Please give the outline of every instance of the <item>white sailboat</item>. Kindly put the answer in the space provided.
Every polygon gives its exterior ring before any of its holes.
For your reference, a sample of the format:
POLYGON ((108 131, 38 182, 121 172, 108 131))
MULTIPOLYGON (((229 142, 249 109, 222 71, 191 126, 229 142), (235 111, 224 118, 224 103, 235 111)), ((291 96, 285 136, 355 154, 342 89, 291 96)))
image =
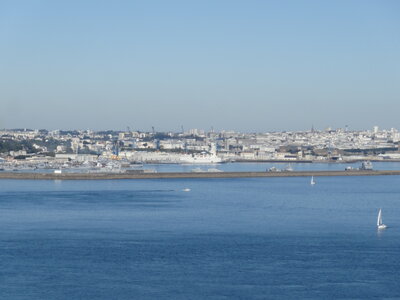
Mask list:
POLYGON ((310 184, 312 185, 315 185, 317 183, 314 181, 314 177, 312 175, 311 180, 310 184))
POLYGON ((386 225, 382 223, 382 211, 383 210, 379 209, 377 221, 377 227, 379 230, 382 229, 386 229, 387 227, 386 225))

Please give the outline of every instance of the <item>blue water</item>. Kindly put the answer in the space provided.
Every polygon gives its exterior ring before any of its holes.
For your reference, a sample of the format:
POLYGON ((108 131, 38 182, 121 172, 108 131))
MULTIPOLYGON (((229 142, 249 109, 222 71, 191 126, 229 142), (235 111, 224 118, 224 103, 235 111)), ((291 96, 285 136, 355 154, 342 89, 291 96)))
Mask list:
POLYGON ((368 299, 400 297, 400 287, 397 282, 400 275, 400 176, 361 177, 316 177, 317 184, 311 187, 307 178, 201 179, 91 181, 26 181, 0 180, 0 299, 310 299, 349 298, 368 299), (375 229, 378 207, 382 207, 384 222, 391 227, 381 233, 375 229), (191 192, 182 192, 183 188, 190 188, 191 192))

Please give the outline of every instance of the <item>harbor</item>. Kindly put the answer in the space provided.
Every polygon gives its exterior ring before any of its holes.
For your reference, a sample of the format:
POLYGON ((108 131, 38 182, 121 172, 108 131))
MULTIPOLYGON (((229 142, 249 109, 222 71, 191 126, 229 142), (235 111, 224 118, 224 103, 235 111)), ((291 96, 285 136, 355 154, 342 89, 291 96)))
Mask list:
POLYGON ((1 19, 0 158, 0 300, 114 300, 319 299, 400 299, 400 162, 399 82, 400 68, 400 0, 370 1, 101 1, 0 1, 1 19))

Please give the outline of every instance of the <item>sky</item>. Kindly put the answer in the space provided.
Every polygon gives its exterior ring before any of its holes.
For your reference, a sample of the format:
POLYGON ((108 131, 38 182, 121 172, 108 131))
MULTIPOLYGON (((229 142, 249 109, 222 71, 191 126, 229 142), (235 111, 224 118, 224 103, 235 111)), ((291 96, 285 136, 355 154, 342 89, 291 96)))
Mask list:
POLYGON ((381 128, 400 128, 400 1, 339 0, 335 1, 289 0, 268 1, 264 0, 139 1, 80 1, 0 0, 0 128, 123 130, 127 128, 148 131, 154 126, 157 131, 178 131, 191 128, 256 132, 301 130, 331 128, 368 129, 377 124, 381 128))

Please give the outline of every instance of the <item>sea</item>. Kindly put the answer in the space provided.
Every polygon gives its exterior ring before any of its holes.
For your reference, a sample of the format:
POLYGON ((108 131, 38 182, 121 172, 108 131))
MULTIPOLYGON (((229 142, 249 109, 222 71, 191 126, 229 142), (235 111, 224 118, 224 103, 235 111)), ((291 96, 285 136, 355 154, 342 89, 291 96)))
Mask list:
POLYGON ((307 177, 273 178, 114 180, 73 181, 56 181, 0 180, 0 299, 249 299, 400 299, 400 176, 355 176, 351 177, 315 177, 316 184, 312 186, 307 177), (383 221, 389 228, 380 231, 376 229, 378 209, 382 208, 383 221))

